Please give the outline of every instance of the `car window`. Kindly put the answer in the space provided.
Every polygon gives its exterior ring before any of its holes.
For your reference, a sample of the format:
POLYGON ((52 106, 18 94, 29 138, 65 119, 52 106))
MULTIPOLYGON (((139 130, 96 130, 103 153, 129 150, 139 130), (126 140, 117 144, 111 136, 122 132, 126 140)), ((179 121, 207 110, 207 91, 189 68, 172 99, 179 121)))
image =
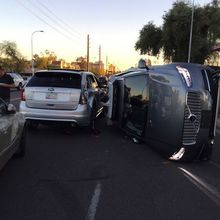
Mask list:
POLYGON ((23 79, 21 75, 17 74, 15 74, 17 78, 22 79, 23 79))
POLYGON ((54 87, 69 88, 73 88, 80 89, 81 87, 81 75, 77 73, 76 75, 76 73, 52 72, 37 72, 29 81, 27 84, 27 87, 54 87))
POLYGON ((142 75, 138 76, 134 76, 125 78, 124 102, 125 106, 124 113, 124 125, 127 129, 140 136, 143 134, 145 125, 147 118, 148 105, 149 97, 147 78, 147 76, 143 75, 142 75))
POLYGON ((95 88, 99 87, 99 83, 98 79, 94 76, 93 77, 95 81, 95 85, 94 83, 95 88))
POLYGON ((10 76, 14 78, 18 78, 18 76, 14 73, 9 73, 10 76))
POLYGON ((94 88, 92 89, 97 88, 98 84, 94 77, 92 75, 88 75, 87 78, 87 84, 88 88, 94 88))

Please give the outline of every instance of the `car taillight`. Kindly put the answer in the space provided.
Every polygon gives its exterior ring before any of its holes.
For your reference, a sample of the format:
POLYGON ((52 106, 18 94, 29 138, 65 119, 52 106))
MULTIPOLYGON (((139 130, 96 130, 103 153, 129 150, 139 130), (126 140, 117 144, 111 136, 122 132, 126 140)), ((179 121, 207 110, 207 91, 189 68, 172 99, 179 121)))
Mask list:
POLYGON ((20 94, 21 96, 21 101, 25 101, 26 100, 25 95, 25 91, 26 90, 22 89, 20 94))
POLYGON ((88 98, 88 92, 86 91, 83 92, 82 90, 80 97, 79 104, 87 104, 88 98))

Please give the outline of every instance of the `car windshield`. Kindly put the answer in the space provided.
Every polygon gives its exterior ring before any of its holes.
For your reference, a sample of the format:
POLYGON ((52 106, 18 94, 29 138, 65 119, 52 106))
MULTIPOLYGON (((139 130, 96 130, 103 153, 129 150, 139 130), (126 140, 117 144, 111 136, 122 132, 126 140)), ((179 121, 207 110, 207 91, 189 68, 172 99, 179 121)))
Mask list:
POLYGON ((80 89, 81 87, 81 75, 77 73, 51 72, 37 72, 30 80, 27 85, 29 87, 56 87, 69 88, 73 88, 80 89))
POLYGON ((19 74, 15 73, 9 73, 9 75, 10 75, 14 78, 22 78, 19 74))

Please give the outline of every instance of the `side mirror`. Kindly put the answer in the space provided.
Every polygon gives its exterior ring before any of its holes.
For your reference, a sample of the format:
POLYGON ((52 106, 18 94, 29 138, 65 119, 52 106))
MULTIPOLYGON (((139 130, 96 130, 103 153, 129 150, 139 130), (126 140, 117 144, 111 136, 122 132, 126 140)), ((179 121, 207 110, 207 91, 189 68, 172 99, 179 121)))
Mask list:
POLYGON ((10 114, 12 114, 16 113, 16 107, 12 104, 8 104, 7 108, 7 112, 10 114))

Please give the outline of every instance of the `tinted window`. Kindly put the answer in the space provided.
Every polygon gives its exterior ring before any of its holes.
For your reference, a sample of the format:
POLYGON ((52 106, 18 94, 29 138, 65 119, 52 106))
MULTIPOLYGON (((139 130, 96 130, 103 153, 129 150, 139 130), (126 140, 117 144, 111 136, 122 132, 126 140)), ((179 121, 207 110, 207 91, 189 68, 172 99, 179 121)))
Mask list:
POLYGON ((124 103, 125 103, 124 112, 124 125, 127 129, 140 136, 142 135, 145 128, 145 126, 147 118, 147 114, 149 97, 149 93, 147 85, 147 76, 141 75, 137 76, 134 76, 125 78, 124 103))
POLYGON ((204 81, 205 89, 209 91, 210 92, 211 91, 210 84, 211 83, 213 83, 209 81, 211 81, 209 75, 210 75, 209 70, 203 70, 201 71, 202 73, 203 79, 204 81))
POLYGON ((75 88, 80 89, 81 87, 81 76, 82 75, 73 73, 55 72, 38 72, 31 78, 27 85, 27 86, 32 87, 52 87, 71 88, 75 88))

